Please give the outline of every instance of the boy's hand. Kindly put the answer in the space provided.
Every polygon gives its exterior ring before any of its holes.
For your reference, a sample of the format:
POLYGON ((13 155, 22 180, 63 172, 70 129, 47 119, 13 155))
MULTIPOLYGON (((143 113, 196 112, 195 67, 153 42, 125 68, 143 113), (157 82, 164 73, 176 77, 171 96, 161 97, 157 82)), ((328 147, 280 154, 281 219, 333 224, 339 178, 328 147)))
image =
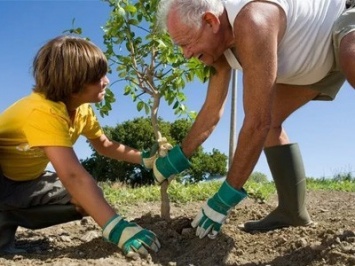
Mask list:
POLYGON ((141 153, 141 157, 142 157, 141 161, 141 165, 145 167, 148 170, 152 169, 155 160, 158 156, 158 153, 159 147, 158 143, 154 143, 151 148, 147 150, 143 150, 141 153))
POLYGON ((167 152, 166 156, 162 157, 158 157, 155 161, 153 165, 153 171, 154 177, 158 184, 161 184, 164 180, 171 179, 175 175, 190 167, 190 163, 189 161, 182 151, 180 146, 178 145, 167 152))
POLYGON ((103 228, 103 235, 105 239, 121 248, 125 256, 130 257, 134 257, 138 255, 144 257, 148 256, 148 250, 152 250, 156 252, 160 249, 160 244, 155 234, 151 231, 144 229, 135 223, 129 222, 124 219, 118 215, 116 215, 110 219, 103 228))

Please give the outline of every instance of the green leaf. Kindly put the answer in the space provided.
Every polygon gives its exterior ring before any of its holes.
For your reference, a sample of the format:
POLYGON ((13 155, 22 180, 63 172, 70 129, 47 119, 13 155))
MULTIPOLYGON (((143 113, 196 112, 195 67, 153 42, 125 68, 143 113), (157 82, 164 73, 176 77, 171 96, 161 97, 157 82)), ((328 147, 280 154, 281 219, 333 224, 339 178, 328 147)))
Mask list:
POLYGON ((180 104, 179 101, 176 101, 173 107, 173 109, 176 109, 179 105, 180 104))
POLYGON ((163 40, 159 39, 157 40, 156 40, 158 44, 157 46, 160 48, 167 48, 167 46, 163 40))
POLYGON ((140 111, 142 110, 144 106, 144 102, 142 101, 141 101, 137 103, 137 110, 140 111))
POLYGON ((137 12, 137 8, 133 5, 127 5, 125 8, 125 9, 127 12, 131 12, 132 14, 137 12))
POLYGON ((130 94, 131 92, 131 88, 128 86, 126 86, 124 90, 124 94, 125 96, 130 94))

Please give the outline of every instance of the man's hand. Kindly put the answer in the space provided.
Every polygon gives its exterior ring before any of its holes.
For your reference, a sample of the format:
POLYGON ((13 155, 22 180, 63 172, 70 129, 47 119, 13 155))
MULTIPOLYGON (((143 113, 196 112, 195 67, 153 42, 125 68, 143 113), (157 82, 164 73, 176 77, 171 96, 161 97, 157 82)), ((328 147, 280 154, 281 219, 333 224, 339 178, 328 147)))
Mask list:
POLYGON ((153 172, 155 179, 156 180, 158 184, 160 184, 165 180, 170 179, 176 174, 177 174, 190 167, 190 163, 188 159, 184 154, 181 149, 182 148, 178 145, 169 150, 166 156, 162 157, 158 157, 155 161, 153 165, 153 172))
POLYGON ((232 208, 245 198, 247 195, 246 191, 242 188, 241 190, 236 190, 225 181, 224 181, 218 192, 214 196, 207 200, 207 201, 193 221, 191 222, 192 227, 196 228, 196 235, 203 239, 207 234, 209 238, 214 239, 217 235, 221 229, 222 224, 225 222, 227 216, 232 208))
POLYGON ((153 168, 153 165, 155 160, 158 156, 158 153, 159 147, 158 143, 154 143, 151 148, 147 150, 143 150, 141 153, 142 160, 141 161, 142 166, 149 170, 153 168))
POLYGON ((138 225, 134 223, 126 221, 120 215, 116 215, 110 219, 103 228, 103 235, 105 239, 121 248, 125 256, 130 257, 135 257, 139 255, 143 257, 147 257, 149 249, 156 252, 160 249, 160 244, 155 234, 148 230, 142 228, 138 225))

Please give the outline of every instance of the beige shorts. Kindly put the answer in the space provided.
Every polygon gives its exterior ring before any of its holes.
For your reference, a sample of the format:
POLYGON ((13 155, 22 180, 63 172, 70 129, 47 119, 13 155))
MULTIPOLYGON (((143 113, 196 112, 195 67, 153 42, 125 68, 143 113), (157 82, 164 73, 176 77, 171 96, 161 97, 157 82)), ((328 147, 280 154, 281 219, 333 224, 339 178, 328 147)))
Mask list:
POLYGON ((321 93, 313 100, 334 100, 341 87, 345 81, 345 75, 341 72, 339 64, 339 51, 340 43, 343 37, 349 33, 355 31, 355 8, 350 8, 343 13, 336 21, 333 26, 333 33, 332 37, 335 60, 334 64, 331 70, 325 78, 314 84, 311 84, 310 87, 315 90, 321 93))

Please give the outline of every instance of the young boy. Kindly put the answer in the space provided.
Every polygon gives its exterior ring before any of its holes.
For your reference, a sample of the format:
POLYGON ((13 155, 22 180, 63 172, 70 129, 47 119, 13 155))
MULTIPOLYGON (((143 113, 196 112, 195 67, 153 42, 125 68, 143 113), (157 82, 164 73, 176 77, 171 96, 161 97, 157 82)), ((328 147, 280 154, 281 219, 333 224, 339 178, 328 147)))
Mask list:
POLYGON ((98 153, 111 158, 132 163, 142 164, 147 168, 151 168, 155 155, 139 151, 111 140, 105 135, 90 105, 102 101, 109 81, 106 75, 108 68, 107 59, 99 48, 87 40, 71 36, 59 36, 46 43, 38 52, 33 61, 33 73, 35 84, 32 93, 13 104, 0 114, 0 251, 13 253, 20 252, 13 245, 16 230, 18 226, 34 229, 42 228, 79 219, 84 215, 90 215, 103 229, 103 236, 109 241, 117 245, 126 256, 147 255, 149 249, 157 252, 160 247, 159 241, 154 233, 124 219, 116 213, 104 198, 101 190, 92 177, 81 165, 73 149, 73 145, 81 134, 85 136, 98 153), (44 171, 49 161, 57 173, 44 171))

